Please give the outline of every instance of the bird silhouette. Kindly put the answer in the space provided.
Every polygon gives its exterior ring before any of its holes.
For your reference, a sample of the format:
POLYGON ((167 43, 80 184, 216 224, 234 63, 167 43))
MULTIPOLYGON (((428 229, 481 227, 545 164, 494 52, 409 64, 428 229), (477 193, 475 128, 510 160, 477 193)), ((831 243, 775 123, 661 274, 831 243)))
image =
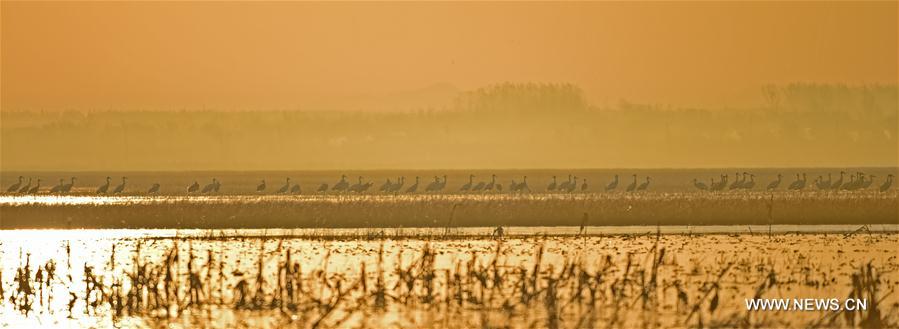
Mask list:
POLYGON ((328 191, 329 187, 330 186, 326 183, 322 183, 317 190, 317 192, 323 193, 328 191))
POLYGON ((586 192, 588 188, 587 180, 585 179, 583 179, 583 182, 580 189, 582 193, 583 192, 586 192))
POLYGON ((398 178, 398 182, 391 187, 390 192, 393 193, 399 193, 402 189, 405 184, 405 178, 404 176, 398 178))
MULTIPOLYGON (((749 174, 750 180, 741 184, 741 188, 746 190, 750 190, 754 188, 755 184, 754 178, 754 174, 749 174)), ((745 178, 746 172, 745 174, 744 172, 744 180, 745 178)))
POLYGON ((9 193, 14 193, 18 191, 21 186, 22 183, 24 179, 23 175, 18 177, 18 182, 8 187, 6 191, 9 193))
POLYGON ((416 177, 416 180, 414 184, 410 186, 406 189, 405 193, 409 194, 414 193, 416 192, 419 184, 420 179, 417 175, 416 177))
POLYGON ((292 194, 300 194, 301 192, 301 188, 299 184, 295 184, 291 187, 290 192, 292 194))
POLYGON ((434 181, 428 184, 425 189, 426 192, 432 192, 436 191, 440 183, 439 177, 438 176, 434 176, 434 181))
POLYGON ((887 174, 887 179, 879 188, 881 192, 884 192, 890 188, 890 186, 893 182, 895 176, 893 174, 889 174, 888 176, 887 174))
POLYGON ((633 181, 626 189, 627 192, 633 192, 636 190, 637 186, 637 175, 633 175, 633 181))
POLYGON ((76 177, 71 177, 70 179, 70 183, 66 184, 63 185, 60 190, 61 193, 69 193, 72 189, 76 180, 76 177))
POLYGON ((59 193, 64 183, 64 179, 59 179, 59 181, 58 185, 53 186, 50 190, 49 193, 59 193))
POLYGON ((346 180, 347 176, 342 174, 341 179, 341 180, 336 183, 332 188, 333 191, 337 191, 339 192, 346 191, 349 187, 349 182, 346 180))
POLYGON ((770 191, 770 190, 774 190, 778 188, 782 181, 782 176, 783 175, 779 174, 777 175, 777 179, 773 181, 768 184, 766 189, 770 191))
POLYGON ((286 183, 276 192, 280 194, 286 193, 289 191, 290 187, 290 177, 286 178, 286 183))
POLYGON ((127 177, 122 177, 122 183, 115 187, 115 188, 112 193, 115 194, 119 194, 123 192, 126 184, 126 181, 127 177))
POLYGON ((390 179, 391 178, 387 178, 385 183, 380 186, 379 188, 379 192, 388 192, 392 186, 393 184, 390 179))
POLYGON ((259 193, 264 192, 267 186, 265 181, 266 180, 262 179, 260 184, 258 186, 257 184, 256 192, 259 193))
POLYGON ((484 188, 485 191, 493 191, 496 185, 496 175, 494 174, 493 173, 491 182, 487 184, 484 188))
POLYGON ((612 181, 606 185, 605 190, 606 192, 611 191, 616 189, 619 183, 619 176, 616 174, 614 177, 613 181, 612 181))
POLYGON ((41 181, 41 179, 37 179, 37 181, 36 185, 32 187, 28 190, 28 194, 36 194, 38 191, 40 187, 41 181))
POLYGON ((98 188, 96 191, 96 194, 103 194, 107 193, 108 190, 110 185, 111 177, 106 177, 106 183, 98 188))
POLYGON ((201 193, 209 193, 214 191, 217 185, 217 181, 216 178, 213 178, 211 183, 210 183, 206 185, 202 188, 201 193))
POLYGON ((527 180, 527 176, 523 176, 523 179, 521 183, 519 183, 516 189, 521 192, 528 191, 526 192, 531 192, 531 190, 529 187, 527 180))
POLYGON ((745 176, 741 177, 743 178, 741 179, 740 173, 735 173, 735 181, 729 186, 729 190, 732 190, 740 188, 745 179, 745 176))
POLYGON ((487 183, 483 181, 481 181, 473 187, 472 187, 471 191, 476 192, 483 190, 487 183))
POLYGON ((358 176, 358 178, 357 182, 346 189, 350 192, 361 192, 363 184, 363 178, 362 176, 358 176))
POLYGON ((464 184, 460 189, 460 191, 470 191, 472 188, 474 175, 472 174, 470 174, 469 178, 470 178, 468 183, 464 184))
POLYGON ((650 184, 650 178, 648 175, 646 178, 646 181, 640 185, 637 189, 637 191, 643 191, 647 190, 650 184))
POLYGON ((556 190, 557 188, 557 180, 556 176, 552 176, 553 180, 551 183, 549 183, 546 189, 546 191, 551 192, 556 190))
POLYGON ((568 175, 568 180, 559 184, 557 189, 561 192, 564 191, 568 191, 569 188, 572 183, 571 178, 572 180, 572 175, 568 175))
POLYGON ((843 184, 844 179, 845 171, 841 171, 840 174, 840 178, 830 186, 830 189, 837 190, 841 188, 843 184))
POLYGON ((187 192, 188 194, 198 192, 200 188, 200 184, 196 181, 194 183, 189 186, 188 185, 187 192))
POLYGON ((436 191, 443 191, 445 188, 447 184, 447 177, 445 174, 443 177, 443 180, 439 183, 438 184, 436 191))
POLYGON ((29 178, 28 180, 28 184, 19 188, 19 189, 17 192, 20 194, 24 194, 28 192, 30 190, 32 182, 32 178, 29 178))
POLYGON ((159 192, 160 188, 160 184, 158 183, 154 183, 148 190, 147 194, 154 194, 159 192))
POLYGON ((877 176, 873 175, 869 175, 867 181, 864 181, 861 187, 861 189, 867 189, 873 184, 874 178, 877 176))

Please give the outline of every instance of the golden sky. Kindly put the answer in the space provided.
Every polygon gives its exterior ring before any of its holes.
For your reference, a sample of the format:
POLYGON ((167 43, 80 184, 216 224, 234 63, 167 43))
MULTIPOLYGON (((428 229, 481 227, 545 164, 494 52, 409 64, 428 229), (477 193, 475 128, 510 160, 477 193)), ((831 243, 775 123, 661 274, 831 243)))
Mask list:
POLYGON ((591 103, 615 105, 621 97, 632 101, 693 106, 737 106, 759 102, 759 86, 769 83, 807 82, 866 83, 895 83, 897 79, 897 2, 672 2, 536 3, 443 3, 143 2, 2 2, 2 110, 77 109, 81 110, 178 109, 315 109, 344 98, 405 93, 436 85, 449 89, 467 90, 498 82, 572 82, 582 87, 591 103))

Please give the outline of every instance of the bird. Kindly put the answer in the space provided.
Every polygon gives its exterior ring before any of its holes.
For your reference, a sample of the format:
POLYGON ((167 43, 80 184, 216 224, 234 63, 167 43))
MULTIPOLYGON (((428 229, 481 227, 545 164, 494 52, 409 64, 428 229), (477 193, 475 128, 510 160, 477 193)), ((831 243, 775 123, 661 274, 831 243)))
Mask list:
POLYGON ((363 178, 362 176, 358 176, 358 182, 350 186, 347 190, 350 192, 361 192, 363 184, 363 178))
MULTIPOLYGON (((755 184, 754 178, 754 174, 749 174, 750 180, 750 181, 742 183, 741 186, 742 189, 750 190, 754 188, 755 184)), ((745 177, 745 172, 744 174, 744 179, 745 177)))
POLYGON ((643 183, 638 187, 637 186, 637 191, 644 191, 648 189, 650 182, 650 178, 648 175, 646 178, 646 181, 643 183))
POLYGON ((766 189, 770 191, 770 190, 774 190, 781 184, 782 180, 782 176, 783 175, 779 174, 777 175, 777 179, 773 181, 768 184, 766 189))
POLYGON ((405 176, 397 178, 397 183, 393 185, 389 191, 389 192, 394 193, 399 193, 404 185, 405 183, 405 176))
POLYGON ((447 177, 445 174, 443 177, 443 180, 439 183, 437 187, 437 191, 443 191, 445 188, 447 184, 447 177))
POLYGON ((849 175, 850 181, 843 184, 840 188, 840 189, 845 190, 849 190, 856 184, 856 180, 855 179, 856 175, 849 175))
POLYGON ((367 182, 361 185, 358 191, 358 192, 363 193, 361 192, 365 192, 374 184, 370 181, 367 182))
POLYGON ((474 175, 472 174, 470 174, 469 178, 470 178, 468 183, 464 184, 460 189, 459 191, 470 191, 472 188, 474 175))
POLYGON ((8 187, 6 191, 9 193, 13 193, 17 192, 19 188, 20 188, 24 178, 23 176, 19 176, 18 178, 18 182, 8 187))
POLYGON ((76 179, 76 177, 71 177, 70 182, 71 183, 65 184, 63 185, 60 190, 61 193, 69 193, 73 187, 76 179))
POLYGON ((588 188, 587 180, 585 179, 583 179, 583 183, 582 183, 580 188, 581 192, 586 192, 588 188))
POLYGON ((291 187, 290 192, 292 194, 300 194, 301 192, 301 188, 299 184, 295 184, 291 187))
POLYGON ((823 176, 819 175, 815 180, 814 183, 818 190, 825 190, 823 189, 829 188, 829 185, 824 185, 827 183, 823 180, 823 176))
POLYGON ((28 184, 18 189, 20 190, 16 191, 21 194, 23 194, 29 191, 31 187, 32 179, 33 178, 29 178, 28 180, 28 184))
POLYGON ((708 186, 705 186, 707 185, 703 183, 694 178, 693 181, 693 183, 694 187, 700 190, 704 191, 708 190, 708 186))
POLYGON ((573 179, 570 184, 569 183, 565 190, 566 192, 570 193, 574 192, 577 188, 577 181, 578 177, 577 176, 573 176, 573 179))
POLYGON ((546 191, 551 192, 556 190, 557 188, 557 177, 555 176, 553 176, 553 181, 547 186, 546 191))
POLYGON ((118 194, 123 192, 126 184, 126 181, 127 177, 122 177, 122 182, 120 185, 116 186, 112 193, 114 194, 118 194))
POLYGON ((148 190, 147 194, 153 194, 158 193, 160 188, 160 184, 158 183, 154 183, 148 190))
POLYGON ((213 192, 218 193, 220 189, 221 185, 221 181, 217 180, 214 180, 214 184, 215 184, 213 191, 213 192))
POLYGON ((333 191, 345 191, 349 188, 349 184, 347 180, 346 181, 347 176, 342 174, 341 179, 341 180, 336 183, 332 188, 333 191))
POLYGON ((833 184, 832 175, 831 173, 828 173, 828 179, 827 181, 823 181, 822 179, 822 189, 830 189, 833 184))
POLYGON ((391 178, 387 178, 385 183, 380 186, 379 189, 380 192, 388 192, 392 186, 393 184, 390 179, 391 178))
POLYGON ((572 175, 568 175, 568 180, 559 184, 558 188, 556 188, 560 191, 567 191, 570 185, 572 184, 571 179, 572 179, 572 175))
POLYGON ((717 184, 712 187, 710 187, 710 190, 715 191, 721 191, 726 187, 728 186, 729 175, 720 175, 720 180, 717 184))
POLYGON ((212 183, 205 185, 201 191, 201 193, 209 193, 214 191, 216 187, 217 183, 217 182, 216 178, 212 178, 212 183))
POLYGON ((111 177, 106 177, 106 183, 98 188, 96 191, 96 194, 103 194, 107 193, 108 190, 110 185, 111 177))
POLYGON ((258 192, 260 193, 265 191, 266 187, 266 183, 264 179, 262 179, 260 184, 258 186, 257 184, 256 192, 258 192))
POLYGON ((796 176, 796 180, 792 182, 788 188, 790 190, 797 190, 801 183, 800 174, 797 173, 796 176))
POLYGON ((887 176, 887 180, 879 187, 879 191, 882 192, 886 192, 890 187, 892 183, 894 175, 890 174, 887 176))
POLYGON ((484 188, 485 191, 491 191, 495 189, 496 183, 496 175, 494 174, 493 173, 491 182, 487 184, 484 188))
POLYGON ((36 185, 32 187, 27 191, 29 195, 30 194, 36 194, 38 191, 40 186, 41 180, 42 179, 37 179, 37 181, 36 185))
POLYGON ((438 176, 434 176, 434 181, 428 184, 428 185, 425 189, 426 192, 432 192, 436 191, 440 183, 438 176))
POLYGON ((286 193, 289 191, 290 187, 290 177, 286 178, 286 182, 285 185, 280 188, 277 192, 277 193, 281 194, 286 193))
POLYGON ((632 192, 636 190, 637 184, 637 176, 635 173, 633 176, 633 182, 627 187, 626 191, 628 192, 632 192))
POLYGON ((406 189, 405 193, 410 193, 408 194, 414 193, 416 192, 419 184, 420 177, 416 176, 416 182, 408 188, 406 189))
POLYGON ((619 176, 616 174, 614 177, 613 181, 612 181, 606 185, 605 190, 606 192, 611 191, 616 189, 619 183, 619 176))
POLYGON ((329 188, 329 185, 326 183, 322 183, 317 190, 317 192, 327 192, 329 188))
POLYGON ((194 193, 198 191, 199 191, 200 187, 199 183, 196 180, 194 183, 187 187, 187 193, 194 193))
POLYGON ((60 184, 56 185, 50 189, 49 193, 59 193, 64 183, 64 179, 59 179, 59 183, 60 184))
POLYGON ((845 173, 845 171, 841 171, 840 174, 840 178, 830 186, 831 189, 836 190, 840 189, 842 187, 845 173))
POLYGON ((863 189, 868 189, 872 184, 876 176, 874 175, 869 175, 868 178, 869 176, 868 180, 863 183, 861 187, 863 189))
POLYGON ((516 189, 523 192, 524 191, 531 192, 531 190, 527 182, 527 176, 523 176, 523 179, 521 183, 519 183, 516 189))
POLYGON ((732 190, 740 188, 742 184, 745 179, 745 175, 740 177, 740 173, 735 173, 735 181, 729 186, 729 190, 732 190))

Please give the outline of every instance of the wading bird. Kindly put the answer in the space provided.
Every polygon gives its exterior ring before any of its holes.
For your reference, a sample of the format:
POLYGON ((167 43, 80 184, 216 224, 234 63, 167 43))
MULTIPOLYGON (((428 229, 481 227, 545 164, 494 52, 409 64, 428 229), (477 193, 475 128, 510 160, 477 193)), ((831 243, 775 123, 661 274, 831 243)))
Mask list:
POLYGON ((525 191, 529 192, 530 194, 531 190, 527 182, 527 176, 523 176, 523 180, 521 183, 520 182, 516 188, 517 190, 522 192, 525 191))
POLYGON ((118 194, 123 192, 126 184, 126 181, 127 177, 122 177, 122 182, 120 185, 116 186, 112 193, 114 194, 118 194))
POLYGON ((214 191, 217 185, 217 181, 216 178, 213 178, 211 183, 205 185, 201 191, 201 193, 209 193, 214 191))
POLYGON ((194 183, 187 187, 187 193, 194 193, 200 190, 200 185, 196 180, 194 183))
POLYGON ((265 191, 266 187, 266 183, 264 179, 262 179, 260 184, 258 186, 257 184, 256 192, 260 193, 265 191))
POLYGON ((18 182, 8 187, 6 191, 10 193, 14 193, 18 191, 18 190, 21 186, 22 183, 24 179, 23 175, 18 177, 18 182))
POLYGON ((491 191, 495 189, 496 185, 496 175, 494 174, 493 173, 491 182, 487 184, 484 188, 485 191, 491 191))
POLYGON ((345 191, 349 188, 349 184, 347 180, 346 181, 347 176, 342 174, 341 179, 341 180, 336 183, 332 188, 333 191, 337 191, 340 192, 345 191))
POLYGON ((468 183, 464 184, 460 189, 459 191, 469 191, 472 189, 473 185, 473 178, 476 177, 472 174, 470 174, 469 178, 470 178, 468 183))
POLYGON ((745 180, 745 174, 741 179, 740 173, 735 173, 735 181, 729 186, 729 190, 732 190, 740 188, 742 184, 745 180))
POLYGON ((36 194, 38 191, 40 187, 41 179, 37 179, 37 181, 36 185, 27 191, 29 195, 30 194, 36 194))
POLYGON ((869 175, 868 178, 868 180, 863 183, 861 187, 863 189, 868 189, 872 184, 876 176, 874 175, 869 175))
POLYGON ((64 183, 64 179, 59 179, 59 181, 58 185, 53 186, 50 190, 49 193, 59 193, 64 183))
POLYGON ((398 178, 397 179, 397 183, 393 185, 389 191, 389 192, 394 193, 399 193, 404 185, 405 183, 405 177, 403 176, 398 178))
POLYGON ((582 193, 583 192, 586 192, 588 188, 587 180, 585 179, 583 179, 583 182, 580 189, 582 193))
POLYGON ((843 184, 844 179, 845 171, 841 171, 839 180, 838 180, 831 185, 830 184, 830 189, 837 190, 841 188, 843 184))
POLYGON ((159 192, 160 188, 160 184, 158 183, 154 183, 148 190, 147 194, 155 194, 159 192))
POLYGON ((637 176, 635 173, 633 176, 633 182, 630 184, 628 186, 626 190, 628 192, 633 192, 636 190, 637 186, 637 176))
POLYGON ((296 184, 292 186, 290 190, 290 193, 295 194, 300 194, 301 192, 301 188, 299 184, 296 184))
POLYGON ((546 191, 549 192, 555 191, 557 188, 557 177, 555 176, 551 177, 553 178, 552 182, 548 184, 547 188, 546 186, 546 191))
POLYGON ((616 189, 619 183, 619 176, 616 174, 614 177, 613 181, 612 181, 606 185, 605 190, 606 192, 611 191, 616 189))
POLYGON ((436 191, 440 183, 438 176, 434 176, 434 181, 428 184, 425 189, 426 192, 432 192, 436 191))
POLYGON ((650 182, 650 178, 648 175, 646 178, 646 181, 640 185, 637 189, 637 191, 644 191, 648 189, 650 182))
MULTIPOLYGON (((755 184, 754 178, 754 174, 749 174, 750 179, 748 182, 744 182, 741 186, 742 189, 750 190, 754 188, 755 184)), ((745 174, 744 172, 744 180, 745 178, 746 172, 745 174)))
POLYGON ((420 178, 419 176, 416 176, 416 180, 414 184, 408 187, 410 188, 406 189, 405 193, 409 194, 414 193, 416 192, 419 184, 420 178))
POLYGON ((71 177, 70 183, 66 184, 63 185, 60 190, 61 193, 69 193, 72 189, 76 180, 76 177, 71 177))
POLYGON ((280 194, 287 193, 290 188, 290 177, 286 178, 286 183, 276 192, 280 194))
POLYGON ((17 192, 21 194, 24 194, 30 190, 32 181, 32 177, 28 179, 28 184, 22 187, 21 186, 17 192))
POLYGON ((572 175, 568 175, 568 180, 559 184, 557 189, 561 192, 566 191, 568 190, 570 185, 573 184, 571 180, 572 180, 572 175))
POLYGON ((391 178, 387 178, 385 183, 380 186, 379 188, 379 192, 388 192, 392 186, 393 184, 390 179, 391 178))
POLYGON ((881 192, 885 192, 889 189, 892 184, 893 178, 894 176, 891 174, 890 173, 887 177, 886 181, 880 186, 879 191, 881 192))
POLYGON ((322 183, 317 190, 317 192, 323 193, 328 191, 329 187, 330 186, 326 183, 322 183))
POLYGON ((108 190, 110 185, 111 177, 106 177, 106 183, 98 188, 96 191, 96 194, 103 194, 107 193, 108 190))
POLYGON ((770 190, 774 190, 778 188, 782 181, 782 176, 783 175, 779 174, 777 175, 777 179, 769 183, 766 189, 770 191, 770 190))

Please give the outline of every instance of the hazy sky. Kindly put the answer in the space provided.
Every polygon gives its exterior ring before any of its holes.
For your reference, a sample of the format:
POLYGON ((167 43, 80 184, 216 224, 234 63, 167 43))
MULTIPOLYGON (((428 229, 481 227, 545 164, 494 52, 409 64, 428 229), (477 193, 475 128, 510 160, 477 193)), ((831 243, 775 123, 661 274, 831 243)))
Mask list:
POLYGON ((7 110, 94 109, 286 109, 322 107, 341 98, 404 93, 437 85, 465 90, 499 82, 570 82, 580 85, 594 104, 616 104, 620 98, 641 102, 707 106, 740 105, 757 101, 760 84, 790 82, 895 83, 897 78, 897 2, 860 3, 856 2, 742 3, 725 2, 565 3, 370 3, 200 2, 180 3, 158 2, 2 2, 2 108, 7 110))

